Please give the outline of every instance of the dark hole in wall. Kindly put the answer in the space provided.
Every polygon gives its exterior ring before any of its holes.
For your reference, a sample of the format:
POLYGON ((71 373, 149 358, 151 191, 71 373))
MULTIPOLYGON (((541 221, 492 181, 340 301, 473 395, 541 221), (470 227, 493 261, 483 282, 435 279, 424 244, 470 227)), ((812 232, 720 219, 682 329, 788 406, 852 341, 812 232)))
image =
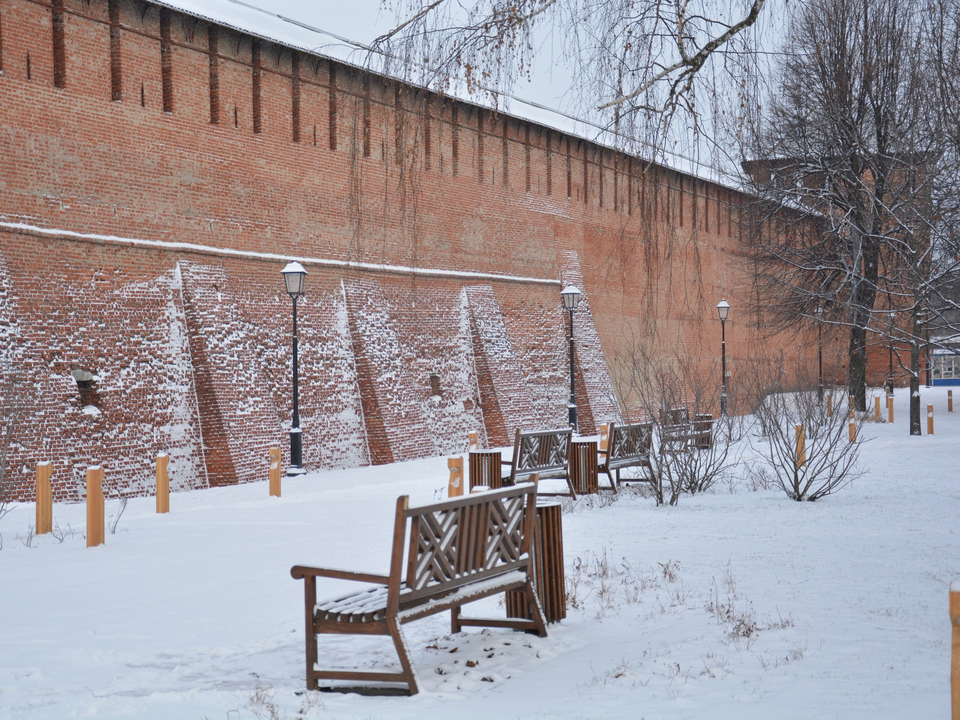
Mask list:
POLYGON ((102 410, 102 400, 98 391, 95 374, 86 370, 74 369, 71 373, 77 385, 79 396, 79 402, 82 409, 91 406, 98 410, 102 410))
POLYGON ((436 373, 431 373, 430 378, 431 394, 435 396, 441 396, 442 394, 439 375, 436 373))

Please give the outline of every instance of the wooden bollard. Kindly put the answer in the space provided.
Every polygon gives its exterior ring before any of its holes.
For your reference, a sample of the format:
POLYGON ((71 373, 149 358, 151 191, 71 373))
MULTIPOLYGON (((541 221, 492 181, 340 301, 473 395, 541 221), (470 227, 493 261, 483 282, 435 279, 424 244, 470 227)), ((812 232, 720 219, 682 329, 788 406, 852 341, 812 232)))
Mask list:
POLYGON ((479 437, 477 432, 468 432, 468 450, 472 451, 479 450, 479 437))
POLYGON ((953 651, 951 655, 950 670, 950 704, 953 709, 953 720, 960 720, 960 580, 954 580, 950 585, 950 624, 953 629, 953 651))
POLYGON ((36 467, 36 513, 35 534, 40 535, 49 533, 53 530, 52 519, 52 490, 50 481, 53 467, 50 461, 38 463, 36 467))
POLYGON ((832 418, 833 406, 833 397, 830 393, 827 397, 827 416, 832 418))
POLYGON ((953 399, 952 390, 948 390, 947 394, 948 406, 948 412, 953 412, 953 399))
POLYGON ((881 411, 880 400, 879 396, 875 396, 875 422, 881 422, 881 411))
POLYGON ((953 581, 950 586, 949 597, 949 611, 952 629, 951 691, 952 720, 960 720, 960 581, 953 581))
POLYGON ((598 451, 604 452, 608 449, 609 437, 609 423, 602 423, 599 427, 599 434, 598 451))
POLYGON ((892 394, 887 396, 888 422, 888 423, 893 424, 894 422, 894 411, 893 398, 892 394))
POLYGON ((851 395, 850 394, 849 399, 848 408, 852 410, 855 409, 855 396, 851 395))
POLYGON ((796 436, 796 465, 797 469, 801 468, 806 462, 805 451, 805 441, 804 428, 802 424, 798 424, 795 426, 796 436))
POLYGON ((464 491, 464 471, 463 456, 447 459, 449 472, 448 493, 449 498, 462 496, 464 491))
POLYGON ((104 473, 102 466, 93 466, 87 468, 86 477, 86 519, 87 523, 86 534, 87 547, 93 547, 104 544, 104 498, 102 490, 102 484, 104 473))
POLYGON ((927 404, 927 435, 934 435, 934 406, 931 404, 927 404))
POLYGON ((856 434, 855 411, 852 409, 850 409, 849 414, 849 441, 852 443, 856 441, 856 434))
POLYGON ((170 508, 169 503, 169 476, 168 471, 169 457, 167 453, 159 453, 156 458, 156 487, 155 491, 156 499, 156 512, 159 514, 168 513, 170 508))
POLYGON ((269 465, 269 496, 281 497, 281 449, 278 447, 269 448, 270 467, 269 465))

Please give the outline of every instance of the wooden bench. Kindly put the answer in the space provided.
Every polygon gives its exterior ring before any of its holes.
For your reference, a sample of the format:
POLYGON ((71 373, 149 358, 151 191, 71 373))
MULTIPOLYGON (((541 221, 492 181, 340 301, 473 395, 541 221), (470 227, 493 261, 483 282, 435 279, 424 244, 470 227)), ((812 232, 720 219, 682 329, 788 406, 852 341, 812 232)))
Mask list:
POLYGON ((623 482, 653 482, 655 477, 650 458, 653 433, 653 422, 619 425, 610 422, 607 427, 607 443, 599 451, 601 461, 598 465, 598 473, 606 473, 610 482, 610 489, 617 492, 617 485, 623 482), (620 473, 622 469, 632 467, 646 468, 646 476, 621 479, 620 473), (616 472, 616 481, 613 479, 616 472))
POLYGON ((570 478, 569 467, 569 457, 572 432, 570 428, 552 430, 527 432, 516 431, 513 453, 511 461, 502 461, 502 465, 509 466, 509 472, 503 473, 503 485, 511 485, 530 480, 535 474, 541 479, 563 478, 567 483, 569 493, 539 493, 543 496, 563 494, 576 499, 576 493, 570 478))
POLYGON ((468 496, 416 508, 408 508, 408 495, 397 500, 389 575, 380 575, 297 565, 291 569, 292 577, 305 580, 306 678, 307 688, 371 694, 416 694, 420 687, 408 654, 401 625, 450 609, 452 632, 459 632, 462 626, 506 627, 546 634, 543 611, 531 577, 530 549, 535 530, 537 488, 535 483, 523 483, 515 487, 468 496), (317 669, 317 634, 390 635, 399 657, 402 672, 377 672, 348 669, 317 669), (469 618, 461 616, 461 605, 516 588, 523 592, 531 610, 532 618, 469 618), (316 577, 325 577, 374 584, 366 589, 326 601, 316 601, 316 577), (340 684, 321 688, 320 680, 363 682, 362 686, 340 684))
POLYGON ((661 410, 661 449, 666 454, 684 453, 696 449, 711 449, 713 441, 712 435, 713 419, 712 414, 696 414, 692 423, 686 407, 661 410))

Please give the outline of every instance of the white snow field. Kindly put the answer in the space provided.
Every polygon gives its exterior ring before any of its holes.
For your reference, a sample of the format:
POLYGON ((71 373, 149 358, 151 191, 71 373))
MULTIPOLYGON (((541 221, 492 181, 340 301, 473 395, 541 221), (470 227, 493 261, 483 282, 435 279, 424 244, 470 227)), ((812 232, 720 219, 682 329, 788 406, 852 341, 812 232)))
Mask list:
MULTIPOLYGON (((545 639, 518 633, 476 630, 451 637, 447 613, 405 626, 424 691, 416 697, 369 697, 303 691, 303 584, 289 577, 290 566, 301 563, 386 573, 396 496, 410 493, 412 503, 430 502, 446 492, 445 458, 284 478, 282 499, 268 497, 266 478, 260 483, 174 494, 169 515, 156 515, 153 497, 132 500, 103 547, 86 549, 84 505, 55 505, 53 519, 63 533, 29 539, 35 511, 33 503, 18 504, 0 523, 0 718, 118 717, 171 719, 230 718, 722 718, 944 718, 949 716, 950 629, 947 605, 949 582, 960 578, 960 451, 960 412, 947 414, 945 388, 922 390, 923 409, 931 401, 936 407, 936 436, 907 436, 907 391, 897 391, 896 425, 866 424, 862 460, 870 472, 837 494, 814 503, 794 503, 777 490, 753 490, 746 481, 660 509, 638 492, 622 493, 618 501, 583 499, 562 517, 568 590, 576 605, 545 639)), ((329 663, 384 667, 397 664, 389 639, 321 636, 321 657, 329 663)), ((320 580, 321 598, 353 585, 320 580)), ((107 516, 116 513, 118 500, 107 500, 107 516)), ((488 610, 503 612, 491 598, 488 610)))

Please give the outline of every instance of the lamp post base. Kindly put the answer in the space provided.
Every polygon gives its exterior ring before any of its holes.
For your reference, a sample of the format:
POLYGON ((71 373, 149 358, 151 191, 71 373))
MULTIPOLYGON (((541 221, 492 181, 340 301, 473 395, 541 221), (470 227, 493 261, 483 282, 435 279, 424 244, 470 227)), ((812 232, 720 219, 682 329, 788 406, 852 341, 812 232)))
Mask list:
POLYGON ((293 427, 290 431, 290 465, 287 472, 287 477, 306 474, 306 470, 303 468, 302 455, 302 430, 298 427, 293 427))

